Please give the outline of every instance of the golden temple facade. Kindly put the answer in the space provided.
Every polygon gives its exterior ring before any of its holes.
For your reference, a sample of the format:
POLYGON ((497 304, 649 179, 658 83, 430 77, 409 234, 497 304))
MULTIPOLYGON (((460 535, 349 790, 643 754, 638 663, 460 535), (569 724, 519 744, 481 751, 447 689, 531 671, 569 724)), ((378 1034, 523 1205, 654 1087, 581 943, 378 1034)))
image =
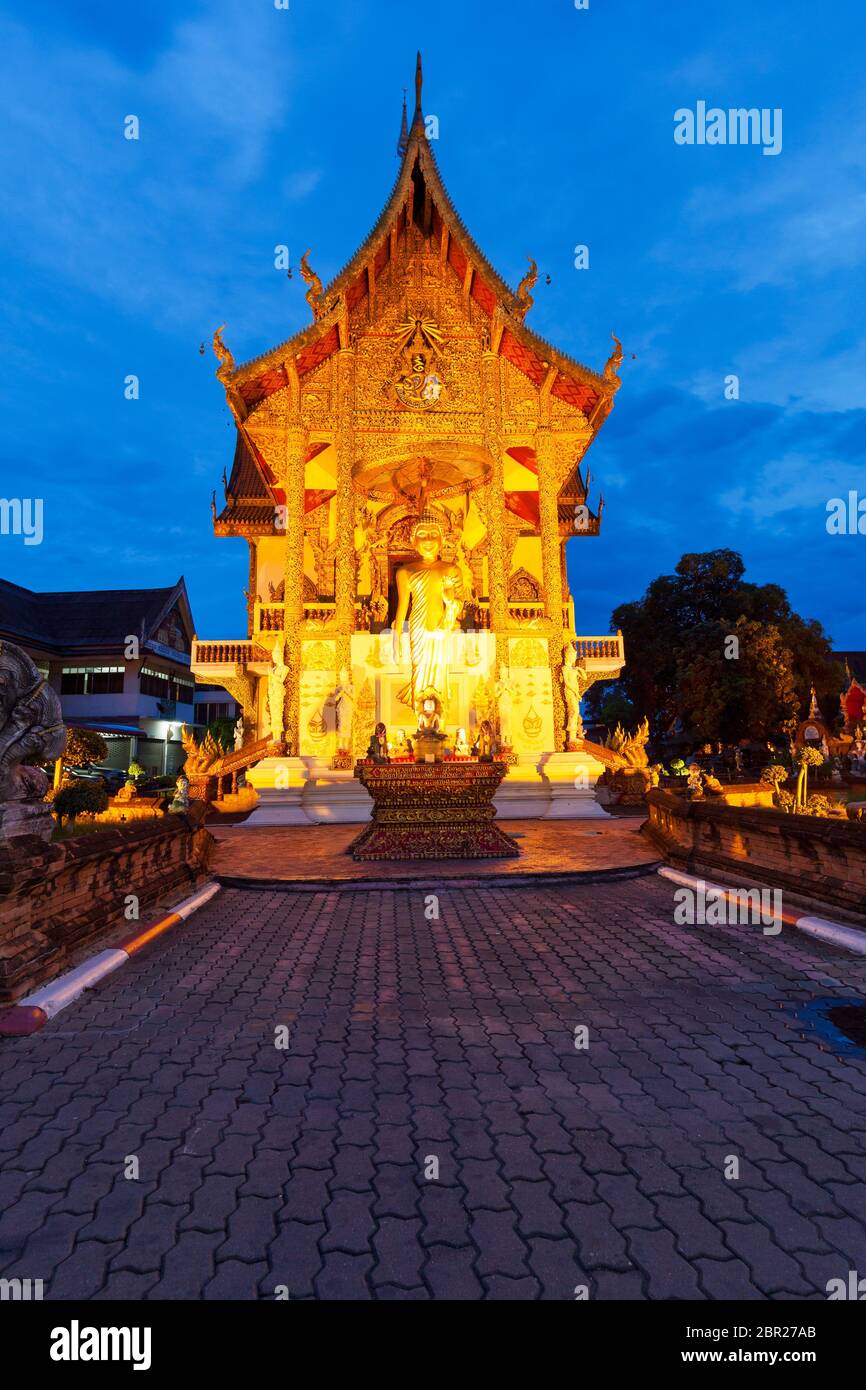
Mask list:
MULTIPOLYGON (((255 360, 238 365, 217 331, 218 375, 237 426, 236 450, 221 512, 214 507, 215 534, 246 537, 249 545, 248 630, 245 638, 195 642, 192 667, 197 678, 229 688, 243 709, 245 743, 272 738, 297 776, 346 768, 364 752, 378 720, 396 734, 415 730, 415 714, 398 699, 408 672, 390 638, 398 603, 396 575, 414 557, 413 528, 421 514, 439 525, 443 559, 458 567, 463 580, 459 623, 450 637, 448 704, 442 726, 472 735, 486 718, 529 776, 549 755, 578 750, 582 731, 576 701, 593 679, 617 675, 624 661, 621 636, 583 637, 578 632, 566 571, 566 542, 599 535, 603 502, 591 508, 583 458, 614 404, 622 352, 618 341, 601 373, 581 365, 534 334, 525 323, 537 272, 534 263, 515 292, 502 281, 462 225, 440 178, 422 112, 419 56, 414 117, 401 138, 402 164, 392 193, 371 234, 333 282, 325 289, 305 256, 301 264, 312 323, 255 360)), ((284 786, 274 757, 257 784, 284 786)))

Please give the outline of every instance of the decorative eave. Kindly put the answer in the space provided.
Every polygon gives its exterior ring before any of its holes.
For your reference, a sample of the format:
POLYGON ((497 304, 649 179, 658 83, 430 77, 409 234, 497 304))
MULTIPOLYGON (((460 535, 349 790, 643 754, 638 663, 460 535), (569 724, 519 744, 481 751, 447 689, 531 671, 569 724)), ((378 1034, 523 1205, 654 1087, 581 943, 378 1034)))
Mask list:
POLYGON ((414 199, 414 172, 417 165, 430 205, 428 232, 439 222, 444 258, 491 321, 494 348, 539 386, 556 369, 549 393, 583 411, 596 433, 611 408, 621 381, 615 372, 623 356, 619 342, 601 374, 590 369, 527 328, 523 319, 532 302, 527 290, 534 282, 534 267, 516 292, 506 284, 471 237, 445 188, 427 135, 421 103, 421 65, 419 53, 416 74, 416 107, 401 167, 387 202, 366 239, 325 290, 308 266, 303 277, 314 286, 308 295, 316 317, 314 323, 257 357, 237 366, 217 336, 214 344, 221 362, 218 374, 240 427, 247 413, 272 393, 298 381, 347 343, 349 310, 369 292, 369 276, 376 277, 378 260, 385 266, 391 253, 381 260, 395 226, 408 224, 414 199))
MULTIPOLYGON (((242 423, 238 423, 236 447, 230 478, 224 480, 225 507, 217 514, 215 494, 212 504, 214 531, 216 535, 256 536, 277 534, 276 521, 276 508, 285 502, 284 490, 278 485, 264 458, 242 423)), ((305 493, 305 515, 309 515, 330 500, 334 493, 327 489, 307 489, 305 493)), ((305 463, 328 447, 327 442, 315 442, 308 447, 305 463)))

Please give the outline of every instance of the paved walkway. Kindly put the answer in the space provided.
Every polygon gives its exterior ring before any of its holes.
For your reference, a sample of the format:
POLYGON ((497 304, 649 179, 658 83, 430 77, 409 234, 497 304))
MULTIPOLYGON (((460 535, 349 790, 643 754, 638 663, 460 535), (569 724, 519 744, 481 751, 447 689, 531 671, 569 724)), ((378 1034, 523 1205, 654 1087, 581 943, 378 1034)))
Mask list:
POLYGON ((658 850, 640 832, 642 818, 608 818, 603 820, 551 821, 497 821, 520 843, 520 858, 437 861, 421 860, 384 863, 373 861, 355 862, 346 850, 364 826, 338 824, 326 826, 259 828, 209 822, 208 827, 219 842, 212 866, 216 874, 233 879, 336 882, 358 880, 392 881, 407 879, 431 880, 524 877, 528 874, 585 874, 614 869, 640 869, 660 863, 658 850))
POLYGON ((866 962, 788 933, 769 939, 752 927, 675 927, 671 885, 654 877, 590 887, 441 889, 438 921, 417 890, 300 893, 227 889, 189 923, 155 945, 32 1038, 0 1041, 0 1276, 44 1278, 47 1298, 256 1298, 285 1286, 293 1298, 571 1299, 580 1284, 596 1299, 824 1299, 826 1280, 866 1271, 866 1061, 835 1056, 802 1035, 784 1006, 822 994, 866 994, 866 962), (589 1029, 589 1050, 574 1049, 575 1027, 589 1029), (740 1161, 739 1179, 723 1176, 730 1154, 740 1161), (275 1030, 286 1026, 289 1050, 275 1047, 275 1030))

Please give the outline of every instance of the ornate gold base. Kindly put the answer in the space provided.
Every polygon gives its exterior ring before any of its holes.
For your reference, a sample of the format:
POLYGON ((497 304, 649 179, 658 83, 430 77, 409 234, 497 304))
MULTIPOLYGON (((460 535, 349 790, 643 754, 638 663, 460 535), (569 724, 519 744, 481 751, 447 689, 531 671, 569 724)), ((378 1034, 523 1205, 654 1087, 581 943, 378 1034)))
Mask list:
POLYGON ((353 768, 355 764, 355 759, 353 754, 348 750, 339 750, 335 754, 331 762, 331 766, 332 770, 348 770, 353 768))
POLYGON ((519 856, 518 844, 495 824, 493 797, 506 771, 503 763, 460 762, 377 765, 359 762, 354 772, 373 798, 372 821, 347 848, 356 860, 457 859, 519 856))

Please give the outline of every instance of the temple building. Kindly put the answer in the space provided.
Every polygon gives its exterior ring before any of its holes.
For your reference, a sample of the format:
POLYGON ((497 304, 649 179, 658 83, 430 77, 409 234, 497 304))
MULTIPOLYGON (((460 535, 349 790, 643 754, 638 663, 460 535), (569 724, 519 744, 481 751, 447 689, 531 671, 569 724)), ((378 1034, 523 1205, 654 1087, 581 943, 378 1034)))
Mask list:
POLYGON ((845 684, 840 696, 840 704, 843 732, 849 735, 853 735, 858 726, 866 726, 866 653, 859 651, 833 652, 836 659, 844 664, 845 672, 845 684))
POLYGON ((539 337, 526 324, 538 271, 533 261, 516 291, 503 282, 465 228, 444 187, 425 128, 419 55, 414 116, 400 132, 401 167, 392 192, 370 235, 325 289, 306 254, 301 263, 312 323, 246 364, 236 363, 219 329, 214 337, 218 376, 236 425, 236 445, 222 509, 213 508, 216 536, 244 536, 249 546, 246 636, 194 643, 191 668, 198 681, 225 686, 242 706, 246 741, 263 754, 249 778, 262 791, 284 792, 314 818, 340 817, 334 805, 366 797, 350 770, 381 720, 396 747, 416 730, 419 682, 436 685, 443 728, 471 745, 483 721, 489 720, 511 766, 497 803, 520 802, 521 814, 548 814, 557 786, 564 814, 576 791, 589 794, 601 766, 582 750, 579 698, 593 680, 616 677, 625 662, 621 635, 582 636, 567 578, 566 542, 598 537, 603 503, 591 504, 586 452, 614 406, 622 350, 618 340, 600 372, 582 365, 539 337), (448 620, 433 664, 416 656, 422 540, 441 576, 448 620), (408 601, 409 647, 392 630, 408 601))

